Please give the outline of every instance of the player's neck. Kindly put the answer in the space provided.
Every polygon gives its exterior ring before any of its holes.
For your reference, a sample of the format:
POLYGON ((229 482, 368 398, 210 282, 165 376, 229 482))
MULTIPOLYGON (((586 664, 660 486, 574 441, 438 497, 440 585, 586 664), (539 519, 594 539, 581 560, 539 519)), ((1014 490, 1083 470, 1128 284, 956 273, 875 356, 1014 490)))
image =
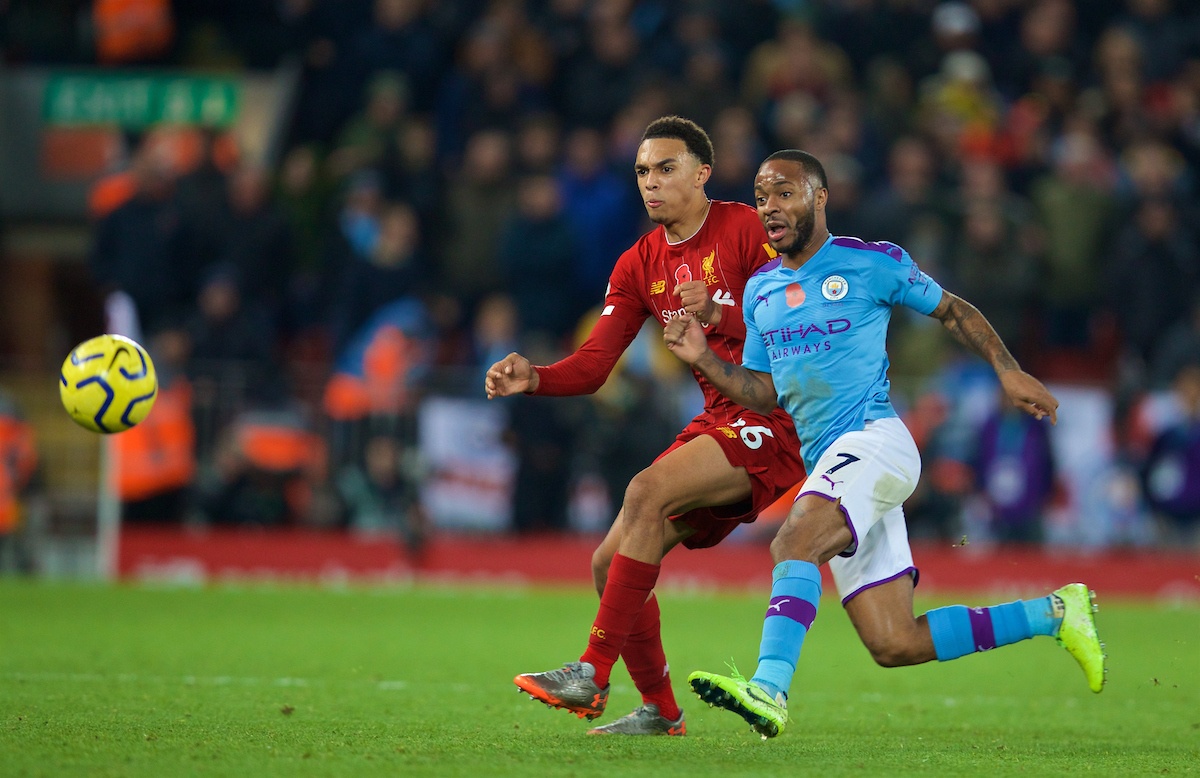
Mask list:
POLYGON ((822 248, 831 234, 826 228, 815 232, 803 249, 795 253, 788 253, 783 256, 782 264, 789 269, 797 270, 816 254, 822 248))
POLYGON ((671 224, 663 224, 667 240, 671 244, 681 243, 691 238, 701 229, 705 222, 711 206, 711 201, 705 198, 682 219, 671 224))

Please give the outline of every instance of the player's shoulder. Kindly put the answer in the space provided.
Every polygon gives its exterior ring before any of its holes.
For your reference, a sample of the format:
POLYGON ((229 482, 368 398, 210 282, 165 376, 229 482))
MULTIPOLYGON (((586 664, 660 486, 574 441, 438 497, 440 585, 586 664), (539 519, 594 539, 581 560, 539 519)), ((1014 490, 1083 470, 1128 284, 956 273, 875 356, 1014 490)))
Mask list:
POLYGON ((764 285, 772 286, 779 277, 777 272, 785 261, 781 256, 775 256, 762 264, 746 280, 745 298, 743 303, 746 307, 750 307, 752 296, 757 294, 764 285))
POLYGON ((733 201, 712 200, 710 206, 710 218, 715 217, 716 221, 727 223, 738 223, 752 225, 757 228, 762 229, 756 210, 751 206, 745 203, 733 201))
POLYGON ((636 266, 641 264, 646 258, 654 256, 662 252, 667 246, 662 226, 656 226, 655 228, 643 234, 618 257, 618 265, 625 263, 630 263, 636 266))
POLYGON ((883 261, 890 260, 897 263, 902 262, 908 257, 908 252, 898 245, 889 241, 865 241, 859 238, 851 236, 833 236, 831 244, 832 251, 866 261, 883 261))
POLYGON ((771 275, 781 267, 782 263, 782 256, 776 256, 769 260, 754 271, 751 275, 750 282, 754 282, 756 279, 761 281, 771 275))
POLYGON ((645 233, 619 255, 610 274, 610 279, 623 289, 630 289, 640 287, 645 278, 648 268, 656 264, 656 260, 661 259, 668 250, 662 226, 658 226, 645 233))

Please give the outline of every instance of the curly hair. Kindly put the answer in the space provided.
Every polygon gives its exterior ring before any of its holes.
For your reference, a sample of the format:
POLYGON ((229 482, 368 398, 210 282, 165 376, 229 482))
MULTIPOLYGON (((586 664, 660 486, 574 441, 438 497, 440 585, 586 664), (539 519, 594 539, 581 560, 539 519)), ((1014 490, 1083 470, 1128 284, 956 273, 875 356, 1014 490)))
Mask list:
POLYGON ((706 131, 693 121, 679 116, 665 116, 651 122, 647 127, 641 140, 663 138, 679 140, 685 143, 687 150, 702 163, 710 166, 714 165, 714 156, 713 145, 706 131))

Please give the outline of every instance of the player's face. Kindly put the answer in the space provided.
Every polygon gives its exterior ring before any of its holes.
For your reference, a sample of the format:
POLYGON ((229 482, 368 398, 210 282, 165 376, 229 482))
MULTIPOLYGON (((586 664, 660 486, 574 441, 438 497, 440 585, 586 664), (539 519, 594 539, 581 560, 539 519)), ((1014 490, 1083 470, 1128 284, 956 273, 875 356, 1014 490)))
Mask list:
POLYGON ((815 186, 800 164, 790 160, 776 159, 765 162, 760 168, 755 181, 754 196, 758 215, 765 228, 772 248, 781 254, 794 255, 802 253, 813 239, 818 223, 822 221, 827 190, 815 186))
POLYGON ((681 140, 666 138, 644 140, 639 147, 635 162, 635 172, 643 202, 650 220, 659 224, 671 224, 680 220, 694 207, 696 199, 704 197, 703 185, 711 168, 702 164, 688 151, 685 143, 681 140))

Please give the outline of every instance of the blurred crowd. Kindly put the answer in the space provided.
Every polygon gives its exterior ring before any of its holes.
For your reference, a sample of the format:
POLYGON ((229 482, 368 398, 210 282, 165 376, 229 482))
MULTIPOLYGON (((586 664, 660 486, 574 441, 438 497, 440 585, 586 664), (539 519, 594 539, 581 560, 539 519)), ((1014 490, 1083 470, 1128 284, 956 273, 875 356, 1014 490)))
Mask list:
MULTIPOLYGON (((8 0, 1 45, 8 65, 93 63, 215 69, 299 67, 299 87, 279 160, 248 161, 220 131, 199 132, 183 164, 149 134, 129 137, 127 160, 93 191, 90 269, 112 317, 132 313, 164 379, 161 407, 177 386, 179 433, 193 452, 162 485, 124 493, 129 518, 203 517, 212 523, 371 523, 392 503, 409 506, 421 466, 412 458, 415 406, 426 391, 479 395, 483 368, 512 349, 547 363, 573 350, 602 297, 613 260, 649 227, 630 170, 646 123, 672 112, 695 119, 713 136, 716 164, 707 192, 715 199, 749 201, 753 175, 763 156, 779 148, 804 148, 823 160, 830 178, 829 222, 832 232, 902 244, 940 283, 980 307, 1025 367, 1049 382, 1105 387, 1113 399, 1111 438, 1137 501, 1162 521, 1111 542, 1175 542, 1200 524, 1200 8, 1181 0, 287 0, 280 2, 8 0), (143 5, 146 35, 106 44, 103 6, 143 5), (1146 421, 1149 396, 1172 397, 1175 410, 1146 421)), ((894 322, 890 348, 897 399, 926 454, 927 483, 909 506, 914 533, 956 538, 966 525, 1000 541, 1038 542, 1062 488, 1046 428, 992 406, 964 414, 949 387, 963 357, 934 326, 907 317, 894 322)), ((572 481, 581 466, 602 474, 614 506, 628 477, 660 450, 694 405, 686 376, 649 342, 596 399, 511 401, 508 442, 519 457, 514 525, 523 530, 564 528, 572 481)), ((419 547, 423 520, 406 507, 405 538, 419 547)))

